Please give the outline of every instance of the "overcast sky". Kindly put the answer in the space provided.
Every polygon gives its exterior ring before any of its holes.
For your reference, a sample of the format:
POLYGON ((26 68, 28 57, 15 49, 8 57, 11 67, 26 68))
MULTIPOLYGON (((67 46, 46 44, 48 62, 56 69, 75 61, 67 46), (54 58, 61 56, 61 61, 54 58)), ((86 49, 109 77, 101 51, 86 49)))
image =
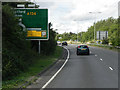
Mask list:
POLYGON ((118 4, 119 0, 32 0, 34 1, 42 7, 47 7, 49 11, 49 22, 51 22, 53 23, 53 27, 54 29, 58 29, 57 32, 59 33, 70 32, 70 31, 75 33, 83 31, 87 31, 88 27, 90 27, 96 21, 97 21, 109 18, 110 17, 118 18, 118 4), (93 13, 88 13, 91 12, 93 13))

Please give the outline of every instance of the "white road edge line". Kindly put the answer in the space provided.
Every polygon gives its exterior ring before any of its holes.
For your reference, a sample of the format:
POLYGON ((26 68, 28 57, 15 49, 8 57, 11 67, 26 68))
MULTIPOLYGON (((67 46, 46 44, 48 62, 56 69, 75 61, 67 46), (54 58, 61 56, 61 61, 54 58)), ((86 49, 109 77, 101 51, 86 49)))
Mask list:
POLYGON ((40 90, 42 90, 47 87, 47 86, 58 74, 63 68, 65 66, 69 59, 70 54, 68 49, 65 47, 63 47, 67 50, 68 54, 67 59, 66 60, 62 66, 52 77, 40 90))
POLYGON ((111 70, 113 70, 113 68, 111 67, 108 68, 111 70))

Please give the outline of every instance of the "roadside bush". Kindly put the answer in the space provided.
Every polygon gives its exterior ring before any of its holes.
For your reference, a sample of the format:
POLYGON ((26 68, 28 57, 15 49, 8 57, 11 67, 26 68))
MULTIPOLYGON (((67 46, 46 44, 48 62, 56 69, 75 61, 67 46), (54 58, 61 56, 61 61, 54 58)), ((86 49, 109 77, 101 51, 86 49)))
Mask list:
MULTIPOLYGON (((26 71, 30 65, 31 66, 35 61, 37 56, 38 57, 39 56, 38 51, 38 41, 29 41, 25 40, 26 34, 26 32, 22 30, 22 29, 18 24, 18 19, 19 18, 15 17, 13 10, 10 6, 5 4, 2 8, 2 67, 2 76, 3 80, 10 80, 16 76, 20 73, 26 71)), ((50 30, 51 24, 50 22, 49 25, 49 36, 50 36, 48 41, 41 41, 41 51, 42 55, 46 55, 53 54, 56 48, 56 39, 55 41, 56 32, 51 29, 50 30)))
POLYGON ((49 40, 47 41, 41 41, 41 50, 42 54, 46 55, 53 54, 56 48, 57 43, 55 39, 56 35, 56 32, 51 29, 50 28, 49 35, 49 40))
POLYGON ((109 42, 109 40, 108 39, 104 39, 103 41, 102 39, 102 44, 108 44, 109 42))
POLYGON ((2 69, 3 73, 2 74, 3 80, 7 80, 7 79, 9 80, 13 78, 11 77, 13 77, 19 74, 19 73, 24 71, 27 70, 28 66, 32 65, 32 63, 34 59, 33 58, 38 55, 32 50, 31 51, 31 46, 30 41, 26 41, 25 38, 25 34, 27 33, 23 31, 18 24, 18 19, 15 17, 13 12, 10 6, 6 5, 3 5, 2 10, 2 67, 3 65, 2 69))

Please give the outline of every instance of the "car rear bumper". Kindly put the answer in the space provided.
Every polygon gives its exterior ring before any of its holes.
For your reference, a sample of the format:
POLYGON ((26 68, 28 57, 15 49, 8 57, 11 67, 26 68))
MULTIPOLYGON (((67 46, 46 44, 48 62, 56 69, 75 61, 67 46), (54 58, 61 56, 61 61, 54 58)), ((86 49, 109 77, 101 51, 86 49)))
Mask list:
POLYGON ((77 50, 77 54, 89 54, 89 50, 77 50))

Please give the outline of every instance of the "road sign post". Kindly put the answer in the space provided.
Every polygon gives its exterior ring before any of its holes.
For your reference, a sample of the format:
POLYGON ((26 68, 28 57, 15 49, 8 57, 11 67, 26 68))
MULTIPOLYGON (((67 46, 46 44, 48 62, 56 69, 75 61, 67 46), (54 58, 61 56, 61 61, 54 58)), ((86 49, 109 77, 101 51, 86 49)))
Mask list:
POLYGON ((26 36, 26 40, 38 40, 39 42, 39 51, 38 51, 40 54, 40 40, 47 40, 49 39, 49 35, 48 20, 48 9, 46 8, 15 8, 15 16, 20 17, 18 18, 22 19, 22 24, 24 24, 27 30, 26 36))
POLYGON ((108 31, 97 31, 97 40, 103 40, 108 38, 108 31))
POLYGON ((40 39, 39 41, 39 55, 40 53, 40 39))

